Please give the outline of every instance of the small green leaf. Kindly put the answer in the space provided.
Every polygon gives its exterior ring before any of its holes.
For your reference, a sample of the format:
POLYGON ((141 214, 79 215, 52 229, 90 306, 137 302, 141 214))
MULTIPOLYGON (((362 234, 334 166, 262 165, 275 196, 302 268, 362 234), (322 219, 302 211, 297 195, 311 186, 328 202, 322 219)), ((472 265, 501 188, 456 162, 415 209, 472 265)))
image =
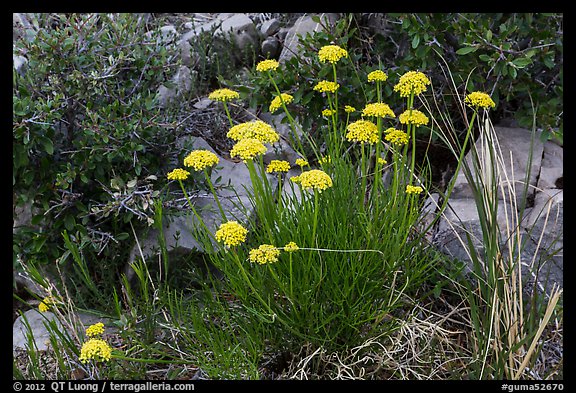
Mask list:
POLYGON ((412 41, 412 48, 415 49, 418 47, 420 40, 420 36, 416 35, 416 37, 415 35, 412 41))
POLYGON ((42 137, 41 140, 42 146, 43 144, 44 149, 48 154, 52 155, 54 151, 53 143, 52 142, 49 138, 45 137, 42 137))
POLYGON ((479 54, 479 59, 483 61, 488 62, 492 59, 491 57, 485 54, 481 54, 480 56, 479 54))
POLYGON ((456 54, 460 55, 464 55, 469 53, 474 52, 478 49, 476 46, 466 46, 468 47, 463 47, 457 50, 456 53, 456 54))
POLYGON ((523 68, 533 63, 533 62, 530 58, 526 57, 525 58, 521 58, 515 59, 512 63, 518 68, 523 68))

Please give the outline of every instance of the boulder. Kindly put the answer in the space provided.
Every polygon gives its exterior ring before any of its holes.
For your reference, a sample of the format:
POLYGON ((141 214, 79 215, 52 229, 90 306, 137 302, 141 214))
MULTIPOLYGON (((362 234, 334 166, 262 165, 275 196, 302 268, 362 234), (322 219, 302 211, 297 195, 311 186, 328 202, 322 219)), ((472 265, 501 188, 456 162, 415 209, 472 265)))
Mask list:
MULTIPOLYGON (((282 63, 287 61, 293 57, 298 55, 304 50, 300 44, 300 38, 304 37, 309 33, 319 32, 323 29, 322 24, 314 21, 310 15, 304 15, 296 20, 294 24, 287 32, 284 42, 283 48, 279 58, 279 62, 282 63)), ((321 21, 329 25, 334 24, 338 19, 340 15, 333 13, 323 13, 318 15, 321 21)))

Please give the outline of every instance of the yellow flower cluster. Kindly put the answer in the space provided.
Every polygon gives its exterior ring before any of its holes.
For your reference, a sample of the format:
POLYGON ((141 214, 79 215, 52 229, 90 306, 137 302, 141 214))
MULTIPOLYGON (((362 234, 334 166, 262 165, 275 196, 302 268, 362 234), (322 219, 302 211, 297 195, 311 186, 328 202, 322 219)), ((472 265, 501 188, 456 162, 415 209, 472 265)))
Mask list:
POLYGON ((215 234, 215 238, 218 242, 222 242, 225 246, 229 247, 236 246, 244 242, 245 242, 248 231, 240 224, 236 221, 228 221, 228 222, 221 224, 219 228, 215 234))
POLYGON ((211 100, 216 101, 226 102, 235 99, 239 98, 239 93, 230 89, 226 88, 221 88, 223 89, 218 89, 209 94, 208 98, 211 100))
POLYGON ((89 337, 93 337, 102 335, 104 332, 104 325, 101 321, 97 323, 90 326, 86 329, 86 335, 89 337))
POLYGON ((388 128, 385 132, 386 133, 385 140, 395 145, 403 145, 408 143, 409 136, 406 132, 392 128, 388 128))
POLYGON ((219 159, 217 155, 212 152, 208 150, 195 150, 190 153, 185 157, 184 161, 184 165, 188 167, 193 167, 195 171, 200 171, 213 166, 219 163, 219 159))
POLYGON ((466 96, 464 102, 469 106, 473 108, 490 108, 488 107, 495 108, 495 103, 488 94, 481 92, 472 92, 466 96))
POLYGON ((279 141, 279 134, 268 124, 260 120, 256 120, 234 125, 228 132, 226 136, 236 141, 240 141, 243 139, 256 139, 263 143, 274 143, 279 141))
POLYGON ((429 121, 428 117, 423 113, 417 110, 407 110, 400 115, 399 118, 401 124, 413 124, 418 126, 421 125, 427 125, 429 121))
POLYGON ((411 194, 419 194, 423 192, 423 191, 422 187, 418 186, 407 185, 406 188, 406 193, 411 194))
POLYGON ((387 104, 383 103, 370 103, 365 106, 362 112, 362 116, 368 116, 385 118, 387 116, 391 117, 395 117, 395 115, 391 108, 387 104))
POLYGON ((431 84, 430 80, 421 72, 413 71, 409 71, 400 77, 399 82, 394 87, 394 91, 399 92, 401 97, 409 97, 411 94, 418 95, 427 90, 426 86, 431 84))
POLYGON ((314 189, 319 191, 320 193, 333 185, 332 178, 322 170, 314 169, 313 170, 307 171, 298 176, 292 177, 291 180, 295 182, 300 184, 302 188, 309 189, 314 189))
POLYGON ((281 95, 279 96, 275 96, 273 100, 271 102, 269 107, 269 111, 272 113, 276 111, 282 107, 282 100, 286 106, 287 105, 290 104, 293 100, 293 96, 289 94, 285 93, 281 93, 281 95))
POLYGON ((292 241, 288 243, 284 246, 284 251, 289 252, 294 252, 299 250, 299 246, 294 242, 292 241))
POLYGON ((339 88, 339 84, 336 83, 331 81, 323 80, 319 82, 318 82, 313 89, 314 91, 335 93, 338 88, 339 88))
POLYGON ((370 72, 367 77, 368 78, 368 82, 382 81, 382 82, 387 80, 388 76, 383 71, 379 70, 375 70, 375 71, 370 72))
POLYGON ((344 109, 346 113, 352 113, 356 111, 356 108, 348 105, 345 105, 344 109))
POLYGON ((322 165, 326 164, 330 164, 331 162, 331 157, 329 156, 324 156, 320 158, 318 162, 322 165))
POLYGON ((290 165, 288 161, 280 160, 271 160, 266 169, 267 173, 280 172, 288 172, 290 169, 290 165))
POLYGON ((245 139, 242 139, 234 145, 230 152, 231 157, 238 157, 245 162, 254 158, 259 155, 266 153, 267 149, 265 145, 259 140, 254 138, 249 138, 245 139))
POLYGON ((249 260, 254 263, 264 264, 269 263, 274 263, 278 261, 278 257, 280 253, 280 250, 273 246, 267 244, 263 244, 258 247, 258 249, 254 249, 250 250, 249 255, 249 260))
POLYGON ((384 158, 380 157, 378 157, 377 160, 378 164, 383 165, 387 164, 387 162, 384 158))
POLYGON ((309 164, 307 160, 300 158, 299 158, 295 160, 295 164, 301 167, 308 166, 309 164))
POLYGON ((318 55, 319 59, 322 63, 329 62, 333 64, 339 61, 341 58, 348 57, 348 52, 344 49, 336 45, 328 45, 323 47, 319 50, 318 55))
POLYGON ((176 168, 167 174, 168 181, 169 180, 186 180, 190 174, 191 173, 181 168, 176 168))
POLYGON ((99 361, 109 361, 111 358, 112 349, 107 342, 101 339, 96 338, 92 338, 84 343, 81 349, 80 360, 83 363, 87 363, 91 359, 99 361))
POLYGON ((332 109, 325 109, 322 111, 322 115, 325 117, 331 117, 334 113, 335 115, 336 111, 332 109))
POLYGON ((47 296, 39 303, 38 307, 39 311, 43 313, 44 312, 49 311, 52 306, 56 303, 56 299, 52 296, 47 296))
POLYGON ((372 144, 377 143, 379 139, 378 130, 376 124, 366 120, 359 120, 349 124, 347 128, 348 132, 346 135, 347 140, 355 142, 367 143, 372 144))
POLYGON ((256 70, 260 72, 265 72, 273 70, 276 70, 279 66, 279 62, 275 60, 271 59, 267 60, 264 60, 258 63, 256 67, 256 70))

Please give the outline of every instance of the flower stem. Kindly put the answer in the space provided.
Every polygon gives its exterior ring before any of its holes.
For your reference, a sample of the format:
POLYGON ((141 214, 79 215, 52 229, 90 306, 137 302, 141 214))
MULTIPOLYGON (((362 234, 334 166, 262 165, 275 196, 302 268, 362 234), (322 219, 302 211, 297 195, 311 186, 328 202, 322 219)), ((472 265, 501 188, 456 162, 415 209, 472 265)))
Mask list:
POLYGON ((217 194, 216 193, 209 175, 206 168, 204 168, 204 172, 205 178, 214 197, 224 222, 227 221, 227 218, 221 204, 217 194))

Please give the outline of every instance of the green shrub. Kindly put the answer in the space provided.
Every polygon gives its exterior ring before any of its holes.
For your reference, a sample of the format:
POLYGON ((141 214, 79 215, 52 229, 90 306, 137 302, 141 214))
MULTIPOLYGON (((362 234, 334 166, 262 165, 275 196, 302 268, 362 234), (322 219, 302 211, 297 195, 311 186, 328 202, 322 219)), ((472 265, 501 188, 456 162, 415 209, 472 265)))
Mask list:
POLYGON ((127 249, 120 243, 128 238, 129 222, 144 226, 152 216, 151 201, 162 185, 162 181, 155 183, 153 175, 165 164, 168 144, 172 143, 175 135, 162 123, 166 120, 156 103, 156 88, 170 78, 176 63, 173 55, 154 33, 146 35, 145 26, 138 18, 138 14, 86 14, 46 15, 38 15, 41 27, 33 41, 17 41, 14 49, 28 58, 27 68, 24 73, 13 72, 13 176, 14 206, 29 202, 41 212, 33 216, 31 224, 38 224, 43 230, 23 230, 14 235, 14 259, 18 255, 26 261, 35 261, 45 264, 53 264, 63 250, 62 232, 66 230, 79 242, 89 239, 90 249, 103 264, 110 264, 127 249))

